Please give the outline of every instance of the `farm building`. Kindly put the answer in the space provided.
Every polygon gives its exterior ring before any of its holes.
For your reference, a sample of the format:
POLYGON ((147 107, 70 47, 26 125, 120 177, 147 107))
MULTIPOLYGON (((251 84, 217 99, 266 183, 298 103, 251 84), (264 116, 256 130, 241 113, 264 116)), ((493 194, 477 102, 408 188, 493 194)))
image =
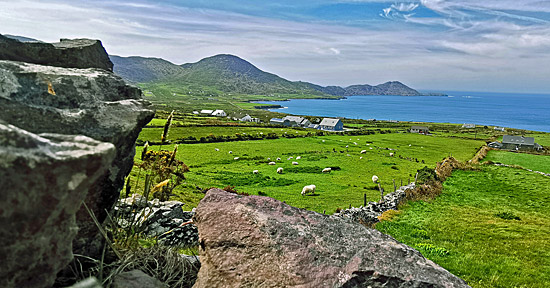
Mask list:
POLYGON ((503 137, 502 144, 502 148, 499 149, 520 150, 536 150, 538 151, 542 149, 542 146, 537 143, 534 142, 534 137, 514 136, 508 135, 504 135, 503 137))
POLYGON ((197 115, 201 114, 197 111, 193 111, 192 114, 197 115))
POLYGON ((323 118, 323 119, 319 125, 319 129, 323 130, 334 131, 342 131, 343 129, 343 124, 341 120, 339 119, 327 118, 323 118))
POLYGON ((207 115, 211 115, 213 112, 213 110, 202 110, 201 109, 200 114, 205 116, 207 115))
POLYGON ((250 115, 246 114, 247 115, 238 120, 245 122, 255 122, 259 123, 261 119, 252 117, 250 115))
POLYGON ((288 120, 292 123, 293 122, 297 124, 292 126, 308 127, 311 123, 309 120, 303 117, 295 116, 286 116, 282 118, 284 120, 288 120))
POLYGON ((505 132, 505 128, 503 127, 496 127, 495 125, 494 130, 498 131, 505 132))
POLYGON ((464 123, 462 126, 462 128, 468 128, 466 129, 476 128, 476 125, 474 124, 468 123, 464 123))
POLYGON ((412 126, 410 130, 411 133, 428 134, 429 134, 429 129, 427 127, 423 126, 412 126))
POLYGON ((289 120, 285 120, 278 118, 273 118, 271 119, 270 120, 270 124, 277 125, 281 125, 290 127, 291 126, 291 122, 289 120))
POLYGON ((216 110, 212 112, 211 115, 214 116, 219 117, 223 117, 227 116, 226 112, 223 110, 216 110))

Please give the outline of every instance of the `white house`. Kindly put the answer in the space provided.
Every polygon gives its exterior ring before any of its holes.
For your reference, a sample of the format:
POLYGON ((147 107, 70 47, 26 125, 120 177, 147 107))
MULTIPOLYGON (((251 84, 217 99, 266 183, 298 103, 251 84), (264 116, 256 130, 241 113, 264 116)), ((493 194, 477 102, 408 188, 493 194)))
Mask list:
POLYGON ((323 119, 319 125, 319 129, 323 130, 332 131, 342 131, 343 129, 343 124, 341 120, 339 119, 327 118, 323 118, 323 119))
POLYGON ((216 110, 212 112, 211 115, 214 116, 219 117, 223 117, 227 116, 226 112, 223 111, 225 110, 216 110))
POLYGON ((411 134, 412 133, 429 134, 429 129, 427 127, 423 126, 412 126, 410 130, 411 134))
POLYGON ((468 128, 466 129, 476 128, 476 125, 474 124, 468 123, 464 123, 462 126, 462 128, 468 128))
POLYGON ((213 110, 201 110, 200 113, 202 115, 211 115, 213 112, 213 110))
POLYGON ((240 119, 240 121, 247 122, 260 122, 260 120, 261 119, 252 117, 249 115, 247 113, 245 117, 244 115, 244 117, 240 119))
POLYGON ((284 122, 284 120, 289 120, 292 125, 290 126, 297 126, 304 127, 308 127, 311 123, 309 120, 303 117, 295 116, 286 116, 282 118, 284 122), (297 124, 295 124, 291 123, 293 122, 297 124))

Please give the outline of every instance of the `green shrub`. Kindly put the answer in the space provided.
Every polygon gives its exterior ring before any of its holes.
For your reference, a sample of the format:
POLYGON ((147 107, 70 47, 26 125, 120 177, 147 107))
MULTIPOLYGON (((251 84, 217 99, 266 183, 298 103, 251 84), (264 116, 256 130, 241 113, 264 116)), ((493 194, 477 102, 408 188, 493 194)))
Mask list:
POLYGON ((517 216, 511 212, 507 211, 505 212, 500 212, 495 214, 495 216, 506 220, 521 220, 519 216, 517 216))

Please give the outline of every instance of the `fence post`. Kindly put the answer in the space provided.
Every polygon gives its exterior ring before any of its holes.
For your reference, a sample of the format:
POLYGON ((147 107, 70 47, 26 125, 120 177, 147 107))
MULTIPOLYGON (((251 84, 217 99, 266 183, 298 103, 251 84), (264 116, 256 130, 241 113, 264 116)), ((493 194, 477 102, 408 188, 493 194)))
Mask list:
POLYGON ((394 192, 396 192, 396 188, 395 179, 391 179, 393 180, 394 190, 394 192))
POLYGON ((364 193, 364 197, 363 201, 364 199, 363 204, 364 202, 363 207, 366 207, 367 200, 366 193, 364 193))

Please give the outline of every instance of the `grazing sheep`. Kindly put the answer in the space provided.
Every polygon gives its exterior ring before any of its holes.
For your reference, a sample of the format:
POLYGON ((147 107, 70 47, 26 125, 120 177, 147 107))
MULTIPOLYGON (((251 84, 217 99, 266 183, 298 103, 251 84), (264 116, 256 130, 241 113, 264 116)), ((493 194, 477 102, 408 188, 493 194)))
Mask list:
POLYGON ((239 160, 239 157, 234 157, 234 160, 239 160))
POLYGON ((227 152, 230 154, 232 154, 232 151, 227 152))
POLYGON ((289 156, 287 160, 290 160, 294 158, 291 156, 290 157, 289 156))
POLYGON ((282 167, 278 167, 280 168, 276 168, 278 169, 276 170, 278 174, 282 174, 283 172, 283 168, 282 167))
POLYGON ((374 182, 376 184, 379 180, 378 176, 374 175, 372 177, 373 184, 374 182))
POLYGON ((217 148, 215 148, 215 151, 219 151, 219 149, 217 148))
POLYGON ((350 146, 348 145, 344 146, 347 148, 350 146))
POLYGON ((392 153, 389 153, 390 158, 391 157, 395 156, 394 155, 393 151, 392 153))
POLYGON ((276 165, 276 162, 269 162, 268 165, 276 165))
POLYGON ((323 144, 325 141, 326 140, 322 140, 323 144))
POLYGON ((301 194, 303 195, 310 194, 314 194, 315 192, 316 186, 314 185, 307 185, 303 187, 301 194))
POLYGON ((370 147, 368 148, 371 150, 374 148, 370 147))
POLYGON ((359 145, 355 142, 353 142, 354 145, 359 145))
POLYGON ((359 159, 363 159, 362 155, 359 159))
POLYGON ((322 170, 322 173, 330 173, 331 172, 331 168, 329 167, 325 168, 322 170))
POLYGON ((410 144, 407 146, 411 147, 413 145, 410 144))
POLYGON ((275 160, 280 161, 282 159, 279 157, 275 160))
POLYGON ((259 170, 253 170, 253 174, 259 174, 259 170))
POLYGON ((297 155, 296 160, 300 160, 301 158, 301 156, 298 156, 297 155))
POLYGON ((370 146, 370 144, 368 143, 365 145, 370 146))
POLYGON ((266 159, 269 161, 272 159, 268 158, 266 159))
POLYGON ((298 162, 292 162, 292 165, 298 165, 298 162))
POLYGON ((364 154, 368 151, 367 150, 363 150, 359 153, 364 154))

